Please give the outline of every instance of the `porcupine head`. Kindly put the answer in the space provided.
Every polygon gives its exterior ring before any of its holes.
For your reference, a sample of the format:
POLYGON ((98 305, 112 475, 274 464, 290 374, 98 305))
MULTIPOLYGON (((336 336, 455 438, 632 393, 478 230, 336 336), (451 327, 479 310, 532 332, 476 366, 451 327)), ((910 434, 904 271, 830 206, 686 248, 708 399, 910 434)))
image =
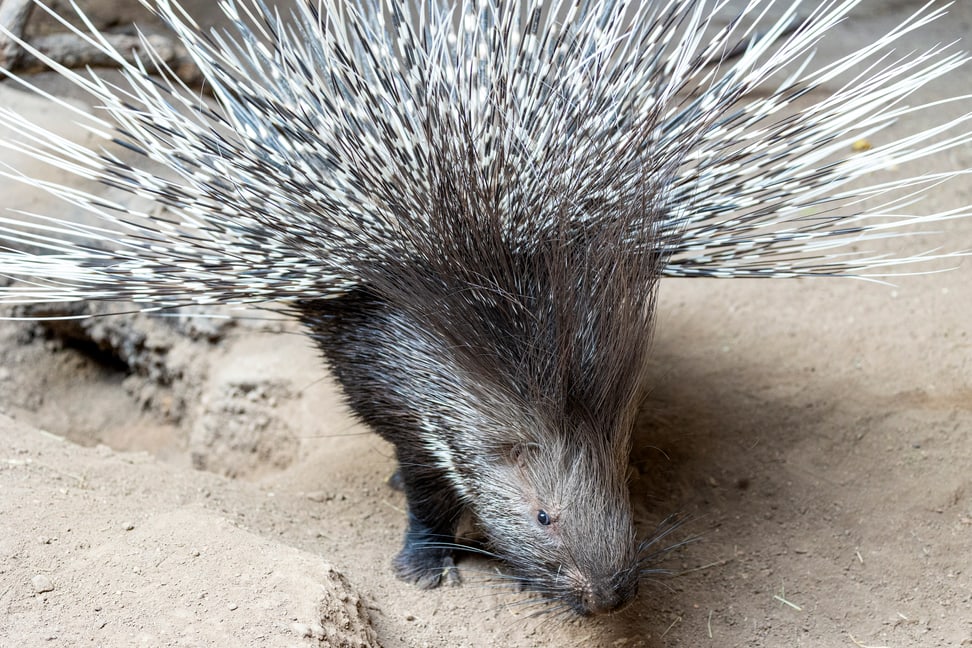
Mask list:
MULTIPOLYGON (((639 400, 661 256, 651 242, 659 243, 648 176, 637 166, 583 174, 564 165, 530 174, 525 184, 520 156, 499 154, 483 165, 481 133, 469 127, 437 142, 421 217, 404 213, 400 249, 365 271, 360 288, 343 297, 304 303, 302 316, 322 348, 355 413, 395 446, 401 483, 408 502, 408 528, 394 567, 399 577, 426 589, 458 580, 453 565, 457 525, 466 511, 483 530, 489 552, 504 560, 522 587, 540 592, 554 604, 584 615, 616 611, 632 600, 638 589, 639 558, 626 479, 632 423, 639 400)), ((388 210, 399 209, 389 191, 388 210)), ((578 141, 596 153, 596 143, 578 141)))

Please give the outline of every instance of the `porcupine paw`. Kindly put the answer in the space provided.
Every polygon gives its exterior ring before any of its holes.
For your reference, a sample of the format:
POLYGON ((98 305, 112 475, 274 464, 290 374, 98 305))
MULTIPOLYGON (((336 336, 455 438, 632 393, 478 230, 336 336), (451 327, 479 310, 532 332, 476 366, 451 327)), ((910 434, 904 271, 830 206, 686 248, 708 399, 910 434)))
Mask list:
POLYGON ((437 550, 421 549, 405 546, 393 560, 393 565, 396 576, 403 581, 413 584, 422 589, 432 589, 444 584, 451 586, 459 585, 461 580, 451 552, 437 550))

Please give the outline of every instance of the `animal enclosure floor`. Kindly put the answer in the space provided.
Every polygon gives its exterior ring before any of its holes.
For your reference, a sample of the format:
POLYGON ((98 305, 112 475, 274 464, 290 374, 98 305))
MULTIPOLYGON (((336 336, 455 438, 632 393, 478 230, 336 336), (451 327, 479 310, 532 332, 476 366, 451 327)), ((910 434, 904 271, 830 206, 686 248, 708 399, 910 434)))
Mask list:
MULTIPOLYGON (((233 324, 176 324, 141 317, 123 326, 141 342, 131 354, 110 343, 123 325, 106 321, 83 334, 108 346, 97 350, 29 324, 0 322, 0 646, 191 646, 582 647, 972 647, 972 258, 945 273, 895 278, 894 285, 848 280, 663 280, 649 394, 633 451, 632 498, 645 534, 674 513, 682 522, 664 542, 692 541, 662 557, 658 565, 672 573, 643 581, 638 601, 615 617, 585 620, 545 614, 538 598, 505 586, 499 564, 466 555, 459 563, 463 586, 422 592, 396 580, 389 569, 404 527, 403 496, 385 485, 395 466, 390 447, 348 417, 309 340, 270 311, 233 324)), ((916 2, 867 1, 822 45, 822 60, 869 41, 915 9, 916 2)), ((936 225, 942 233, 874 243, 876 250, 972 249, 971 218, 936 225)), ((906 40, 905 47, 923 47, 972 34, 972 3, 959 2, 948 17, 906 40)), ((66 112, 0 83, 0 101, 62 130, 71 128, 66 112)), ((972 183, 957 181, 937 189, 913 209, 925 214, 972 204, 972 183)), ((908 117, 875 138, 878 145, 959 112, 959 106, 908 117)), ((4 204, 57 214, 58 205, 4 179, 4 204)), ((972 167, 972 150, 963 148, 897 173, 972 167)), ((972 64, 942 84, 924 89, 914 102, 972 89, 972 64)), ((18 163, 4 150, 0 162, 18 163)))

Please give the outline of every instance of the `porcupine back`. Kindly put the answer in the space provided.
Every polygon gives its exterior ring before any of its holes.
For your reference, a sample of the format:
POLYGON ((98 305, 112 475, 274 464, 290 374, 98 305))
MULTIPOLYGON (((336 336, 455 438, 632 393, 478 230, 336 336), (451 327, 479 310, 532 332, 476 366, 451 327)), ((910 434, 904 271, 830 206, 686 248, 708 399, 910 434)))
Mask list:
MULTIPOLYGON (((847 159, 838 153, 911 111, 902 103, 913 91, 966 60, 940 46, 915 56, 891 54, 894 41, 942 13, 925 9, 877 42, 819 69, 801 67, 812 47, 856 2, 823 2, 790 34, 796 3, 733 62, 723 60, 771 2, 748 2, 739 20, 716 30, 709 15, 726 3, 690 2, 467 3, 455 10, 424 3, 407 11, 389 0, 375 7, 307 2, 289 22, 253 2, 225 3, 237 31, 206 36, 174 3, 162 0, 156 8, 184 42, 212 89, 218 105, 211 108, 160 64, 161 81, 116 56, 129 84, 123 88, 59 68, 103 106, 92 123, 96 132, 169 169, 163 173, 59 138, 6 111, 2 115, 24 133, 12 146, 70 171, 150 199, 168 209, 159 217, 71 190, 20 177, 97 215, 105 227, 76 225, 55 219, 5 219, 0 235, 14 248, 29 244, 47 255, 11 249, 2 253, 5 274, 27 281, 1 290, 0 302, 131 300, 150 310, 184 305, 284 301, 293 305, 331 360, 357 413, 396 444, 402 466, 431 465, 426 484, 438 490, 443 477, 456 498, 477 512, 496 550, 532 585, 580 613, 612 611, 631 599, 639 563, 623 492, 630 426, 650 337, 655 285, 661 275, 734 277, 860 274, 931 257, 892 259, 847 254, 841 247, 918 223, 960 215, 898 216, 911 191, 946 179, 938 174, 861 188, 854 181, 890 161, 907 162, 971 140, 970 134, 943 136, 970 115, 847 159), (831 94, 801 109, 792 104, 825 86, 831 94), (855 211, 853 201, 877 196, 876 206, 855 211)), ((446 555, 424 563, 407 536, 398 573, 427 587, 438 583, 446 555)), ((409 510, 454 506, 412 488, 409 510)), ((429 539, 448 535, 420 527, 429 539)))
POLYGON ((943 214, 914 219, 898 215, 895 190, 932 185, 943 176, 913 177, 886 185, 845 187, 886 164, 908 162, 969 140, 969 133, 935 139, 969 116, 835 162, 834 154, 916 109, 902 103, 915 89, 962 64, 966 56, 939 45, 917 55, 893 53, 898 37, 940 16, 943 10, 923 10, 880 40, 818 70, 799 66, 815 43, 857 3, 823 2, 793 34, 779 37, 797 13, 797 2, 733 63, 720 60, 736 43, 752 35, 754 18, 771 2, 749 2, 739 19, 712 33, 710 14, 725 4, 678 0, 663 3, 565 2, 527 7, 519 3, 466 3, 454 10, 431 3, 406 11, 396 3, 362 4, 302 2, 290 22, 248 1, 224 5, 237 30, 206 34, 173 1, 150 4, 175 31, 204 75, 219 104, 213 108, 166 70, 147 44, 146 64, 127 64, 95 32, 80 32, 118 59, 128 85, 121 88, 46 62, 91 94, 96 116, 83 118, 100 137, 121 142, 172 172, 140 168, 106 150, 80 147, 5 109, 2 115, 23 137, 5 143, 75 173, 148 198, 168 208, 163 218, 141 214, 91 195, 17 176, 97 215, 105 227, 85 227, 50 218, 30 225, 20 218, 4 218, 5 274, 32 282, 3 291, 6 303, 96 299, 133 300, 149 310, 179 305, 318 298, 385 275, 384 264, 440 249, 444 229, 492 220, 514 249, 531 249, 551 231, 630 227, 625 243, 650 246, 666 256, 663 275, 724 277, 853 274, 925 257, 888 259, 846 254, 841 246, 943 214), (831 95, 784 117, 783 110, 808 92, 845 80, 831 95), (850 213, 832 213, 830 207, 888 193, 888 202, 850 213), (753 96, 777 71, 794 71, 767 96, 753 96), (474 209, 449 214, 448 200, 474 209), (23 254, 25 244, 48 254, 23 254))

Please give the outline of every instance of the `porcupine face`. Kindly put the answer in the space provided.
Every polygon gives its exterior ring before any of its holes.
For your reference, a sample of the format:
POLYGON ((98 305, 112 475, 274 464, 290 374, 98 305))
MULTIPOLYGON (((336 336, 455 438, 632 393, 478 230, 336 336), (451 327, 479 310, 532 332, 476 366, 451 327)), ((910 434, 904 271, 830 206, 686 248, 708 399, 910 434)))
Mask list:
POLYGON ((503 557, 526 588, 541 593, 557 607, 565 608, 583 616, 615 612, 631 602, 637 594, 639 571, 628 490, 623 477, 627 469, 627 451, 601 443, 588 443, 594 438, 590 430, 564 429, 561 435, 549 435, 540 443, 511 447, 500 470, 488 469, 480 488, 493 491, 476 497, 477 512, 490 540, 490 548, 503 557))

